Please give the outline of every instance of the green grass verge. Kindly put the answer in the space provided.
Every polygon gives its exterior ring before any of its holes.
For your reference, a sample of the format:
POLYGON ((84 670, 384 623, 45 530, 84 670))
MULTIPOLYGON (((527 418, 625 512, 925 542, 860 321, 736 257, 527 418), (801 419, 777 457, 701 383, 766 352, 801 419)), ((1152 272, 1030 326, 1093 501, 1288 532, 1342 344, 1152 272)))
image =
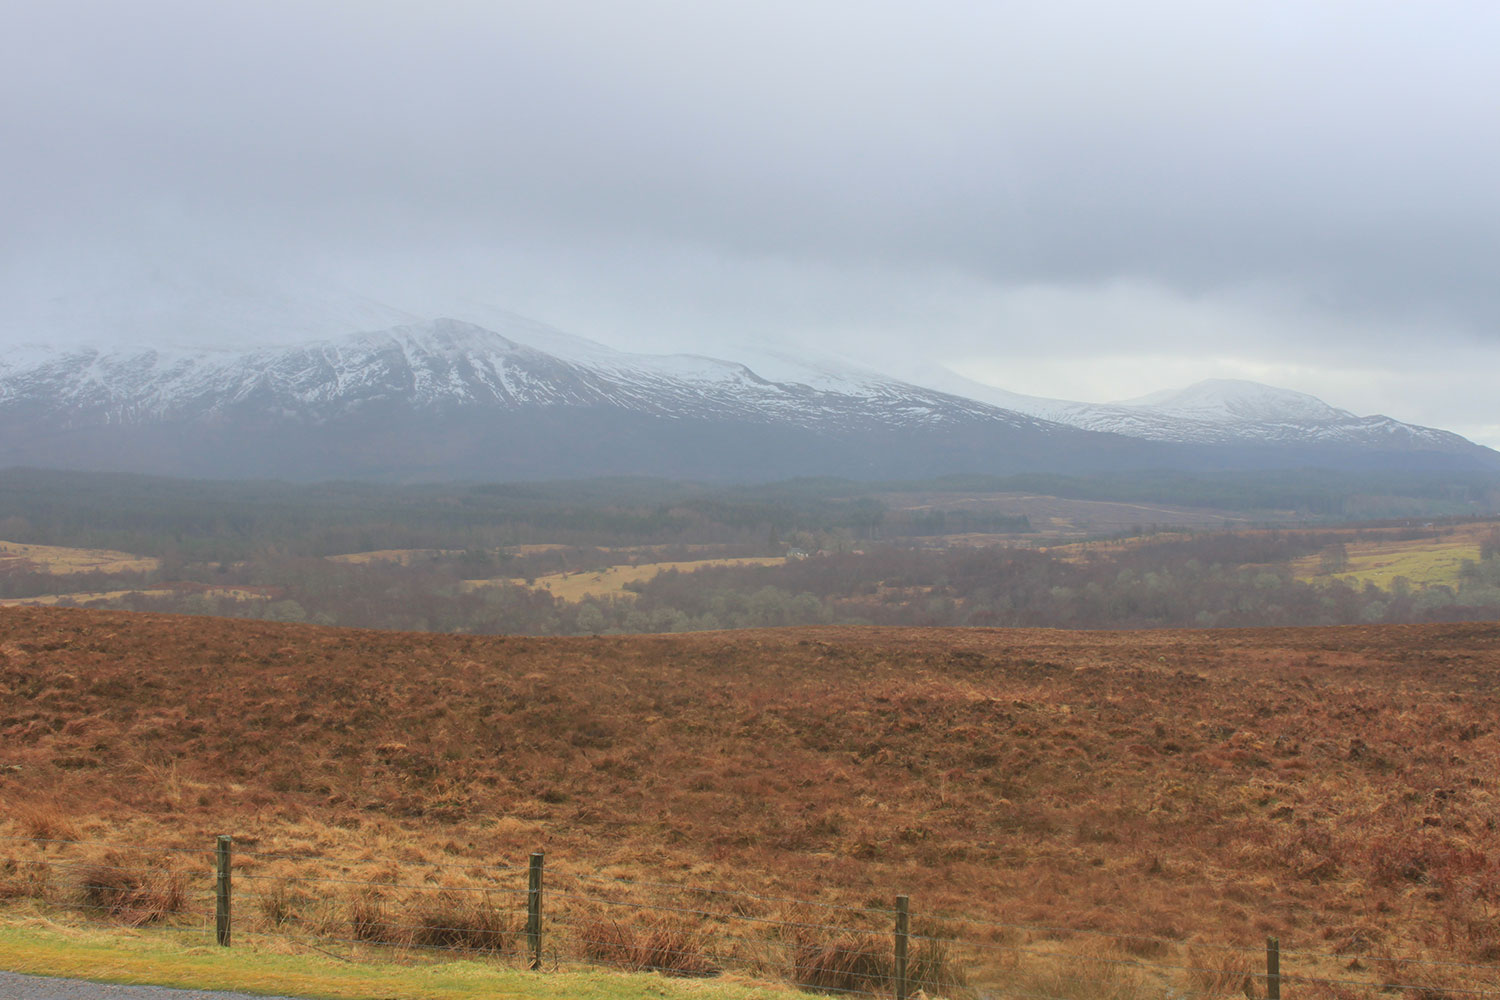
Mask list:
POLYGON ((196 934, 186 938, 181 933, 63 926, 46 921, 30 921, 21 926, 0 926, 0 970, 112 982, 344 1000, 503 1000, 507 998, 575 1000, 789 1000, 806 995, 785 986, 730 980, 676 980, 652 974, 630 974, 596 970, 531 973, 479 962, 397 962, 367 958, 351 961, 270 939, 265 943, 239 943, 227 949, 208 944, 196 934))

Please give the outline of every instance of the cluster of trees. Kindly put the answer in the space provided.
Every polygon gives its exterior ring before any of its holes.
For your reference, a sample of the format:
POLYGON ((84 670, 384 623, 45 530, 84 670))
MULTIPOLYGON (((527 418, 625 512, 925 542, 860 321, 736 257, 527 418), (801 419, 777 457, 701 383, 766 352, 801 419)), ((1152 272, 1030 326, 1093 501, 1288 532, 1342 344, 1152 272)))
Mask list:
MULTIPOLYGON (((884 544, 825 551, 776 566, 740 565, 667 572, 630 586, 628 595, 569 602, 521 583, 496 580, 480 587, 466 582, 499 571, 515 579, 559 569, 586 571, 619 559, 598 549, 551 549, 524 557, 476 551, 437 552, 406 565, 393 562, 354 564, 268 551, 237 563, 181 564, 169 570, 196 585, 169 595, 130 595, 107 603, 130 608, 412 630, 547 634, 653 632, 831 623, 919 626, 1024 626, 1099 628, 1319 625, 1491 618, 1500 613, 1500 534, 1486 543, 1479 560, 1467 564, 1456 586, 1413 587, 1398 578, 1389 589, 1353 586, 1335 578, 1305 583, 1291 573, 1293 558, 1325 555, 1351 536, 1310 532, 1258 532, 1167 536, 1058 552, 1016 547, 937 549, 884 544), (237 588, 262 595, 248 600, 227 595, 237 588)), ((94 590, 147 589, 164 582, 157 573, 96 580, 94 590)), ((668 548, 651 558, 701 558, 702 552, 668 548)))
POLYGON ((742 595, 755 594, 762 618, 772 608, 778 625, 833 621, 912 626, 943 625, 1121 628, 1316 625, 1491 618, 1500 612, 1500 559, 1493 552, 1466 567, 1460 587, 1413 588, 1398 579, 1390 590, 1332 580, 1309 583, 1294 578, 1289 560, 1317 552, 1331 543, 1316 534, 1209 535, 1115 548, 1097 548, 1077 560, 1026 549, 879 549, 860 554, 832 555, 774 568, 744 567, 708 569, 693 575, 667 573, 637 587, 635 614, 652 614, 669 607, 691 619, 740 616, 742 595))
MULTIPOLYGON (((791 537, 832 535, 865 542, 909 533, 903 513, 889 511, 870 485, 830 479, 731 487, 642 479, 614 479, 534 484, 395 486, 353 483, 303 484, 172 480, 152 477, 5 469, 0 475, 0 539, 37 544, 112 549, 187 563, 244 561, 268 550, 291 555, 322 556, 382 549, 453 549, 482 552, 540 543, 581 547, 715 544, 777 552, 791 537)), ((1029 531, 1025 518, 978 515, 971 518, 975 530, 1029 531)))
POLYGON ((397 486, 375 484, 188 481, 141 476, 10 469, 0 471, 0 540, 111 549, 190 562, 246 560, 267 548, 293 555, 320 556, 377 549, 439 548, 484 551, 535 543, 599 546, 686 544, 727 544, 775 549, 796 533, 835 534, 864 544, 946 532, 1028 533, 1026 518, 976 508, 893 510, 880 497, 898 492, 963 497, 994 493, 1021 493, 1078 499, 1162 503, 1244 512, 1293 512, 1338 520, 1449 516, 1500 509, 1500 485, 1493 475, 1394 476, 1313 470, 1205 475, 1135 472, 1083 477, 1048 475, 946 477, 922 482, 859 483, 838 479, 808 479, 754 486, 727 486, 626 478, 534 484, 453 484, 397 486))
POLYGON ((968 504, 890 506, 874 493, 880 489, 963 499, 991 491, 1017 490, 1081 498, 1166 501, 1243 510, 1277 506, 1326 513, 1464 510, 1477 503, 1500 507, 1494 480, 1394 480, 1311 471, 1266 475, 965 478, 878 486, 828 479, 732 487, 629 478, 566 483, 414 486, 193 482, 144 477, 7 470, 0 477, 0 537, 9 541, 117 549, 162 560, 157 571, 58 577, 19 564, 0 574, 0 598, 25 598, 57 592, 132 592, 108 603, 135 608, 401 629, 552 634, 664 631, 839 622, 920 625, 1104 627, 1321 624, 1493 616, 1500 607, 1500 541, 1491 542, 1454 586, 1376 588, 1297 581, 1289 561, 1312 554, 1337 573, 1344 534, 1293 531, 1152 538, 1064 555, 1025 548, 923 548, 926 536, 978 532, 1028 537, 1027 519, 968 504), (570 603, 523 584, 550 573, 594 571, 622 561, 624 548, 638 561, 679 561, 721 556, 815 554, 780 566, 741 566, 660 575, 623 596, 570 603), (383 549, 430 550, 410 562, 344 563, 325 556, 383 549))

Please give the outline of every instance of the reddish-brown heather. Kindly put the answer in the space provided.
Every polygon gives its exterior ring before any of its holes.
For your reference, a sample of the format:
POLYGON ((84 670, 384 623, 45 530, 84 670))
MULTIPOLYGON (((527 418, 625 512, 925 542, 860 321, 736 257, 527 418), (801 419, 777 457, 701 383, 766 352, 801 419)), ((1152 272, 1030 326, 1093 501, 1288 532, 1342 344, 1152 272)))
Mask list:
POLYGON ((1500 624, 1224 631, 1086 632, 829 628, 571 639, 402 634, 200 618, 27 608, 0 611, 0 834, 206 849, 222 831, 253 847, 361 859, 440 859, 523 864, 528 850, 545 849, 558 871, 595 872, 881 906, 907 892, 915 910, 1253 946, 1268 932, 1303 948, 1331 952, 1442 955, 1465 961, 1500 958, 1500 624))

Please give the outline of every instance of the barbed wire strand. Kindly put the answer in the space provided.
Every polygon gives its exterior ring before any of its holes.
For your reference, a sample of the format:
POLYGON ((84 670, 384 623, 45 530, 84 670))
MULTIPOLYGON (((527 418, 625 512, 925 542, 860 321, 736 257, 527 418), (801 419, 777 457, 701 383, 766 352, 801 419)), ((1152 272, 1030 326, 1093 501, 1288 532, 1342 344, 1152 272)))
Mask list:
POLYGON ((370 864, 417 865, 436 868, 481 871, 525 872, 528 865, 507 864, 502 862, 478 862, 467 863, 387 858, 363 858, 343 861, 332 858, 325 854, 310 853, 263 852, 251 847, 235 846, 235 853, 260 860, 318 861, 324 863, 348 866, 370 864))
MULTIPOLYGON (((1025 947, 966 942, 970 946, 981 950, 1017 953, 1059 961, 1066 960, 1097 963, 1130 968, 1180 972, 1202 972, 1230 976, 1251 976, 1257 979, 1270 979, 1268 973, 1234 969, 1219 969, 1190 965, 1177 965, 1140 960, 1122 959, 1091 955, 1072 955, 1044 952, 1025 947)), ((1383 989, 1421 990, 1431 988, 1421 984, 1379 983, 1357 980, 1324 979, 1281 972, 1279 978, 1339 985, 1378 986, 1383 989)), ((1453 990, 1449 992, 1462 992, 1484 996, 1500 996, 1500 991, 1453 990)))
MULTIPOLYGON (((393 895, 385 896, 372 894, 366 895, 311 894, 301 893, 282 895, 273 890, 242 889, 237 886, 233 891, 235 900, 254 899, 259 900, 280 899, 302 903, 321 903, 328 904, 362 902, 385 906, 423 906, 442 905, 441 894, 452 890, 435 890, 440 902, 432 903, 432 894, 422 897, 393 895)), ((519 895, 501 890, 474 890, 484 894, 478 898, 469 895, 453 900, 453 905, 464 906, 486 906, 491 909, 506 912, 526 912, 525 903, 502 905, 492 902, 490 897, 502 897, 519 895)))
MULTIPOLYGON (((760 949, 769 948, 789 953, 794 956, 804 949, 811 949, 817 956, 846 955, 867 959, 893 961, 893 956, 882 949, 873 952, 867 947, 853 948, 841 947, 835 942, 799 942, 714 933, 714 940, 727 940, 760 949)), ((554 916, 547 918, 548 926, 580 927, 591 928, 602 918, 584 920, 554 916)), ((725 951, 691 952, 662 949, 674 954, 681 953, 712 959, 727 964, 733 961, 733 954, 725 951)), ((611 925, 621 927, 627 934, 638 929, 623 926, 614 921, 606 921, 611 925)), ((912 982, 948 983, 948 980, 936 980, 918 979, 914 977, 912 982)), ((649 934, 654 928, 638 928, 640 933, 649 934)), ((821 925, 838 932, 845 930, 832 925, 821 925)), ((616 945, 621 942, 607 938, 603 943, 616 945)), ((567 940, 578 941, 577 936, 567 940)), ((848 973, 858 975, 864 973, 848 973)))
POLYGON ((601 907, 625 908, 700 917, 706 922, 727 924, 737 922, 797 929, 837 931, 843 934, 883 937, 894 933, 892 928, 873 929, 842 924, 825 923, 683 907, 655 903, 580 894, 553 889, 544 891, 548 898, 576 901, 601 907))
MULTIPOLYGON (((655 928, 633 928, 602 917, 586 918, 560 917, 554 914, 545 918, 546 926, 577 927, 590 927, 602 921, 629 931, 637 931, 641 933, 651 933, 655 928)), ((716 941, 725 940, 758 948, 771 948, 790 949, 796 947, 795 943, 768 938, 747 937, 719 932, 715 932, 712 936, 716 941)), ((842 954, 869 955, 868 950, 825 947, 826 951, 842 954)), ((683 928, 684 933, 694 933, 693 929, 683 928)))
POLYGON ((386 889, 402 889, 429 892, 483 892, 520 895, 525 895, 528 889, 497 886, 448 886, 442 885, 386 882, 373 880, 345 879, 319 876, 317 877, 236 872, 232 875, 235 881, 262 881, 304 884, 324 884, 355 885, 386 889))
MULTIPOLYGON (((148 923, 162 923, 162 930, 182 929, 172 927, 169 921, 174 918, 181 919, 198 919, 199 913, 186 910, 166 910, 148 906, 136 907, 121 905, 87 903, 80 901, 59 901, 56 905, 65 910, 89 913, 101 913, 111 915, 131 926, 141 926, 148 923), (132 921, 126 918, 137 915, 140 919, 132 921)), ((205 899, 199 902, 209 901, 205 899)))
POLYGON ((191 878, 194 874, 210 877, 214 874, 212 870, 205 872, 192 868, 170 868, 154 865, 126 865, 110 864, 105 861, 75 860, 14 860, 14 864, 28 866, 36 870, 52 871, 56 870, 73 871, 79 870, 94 871, 106 871, 130 873, 152 873, 163 876, 191 878))
POLYGON ((730 896, 753 899, 765 902, 776 902, 817 907, 848 912, 894 915, 896 910, 873 907, 861 907, 820 901, 760 894, 747 891, 715 888, 687 884, 632 880, 619 877, 594 875, 563 871, 554 872, 548 871, 549 876, 554 874, 585 881, 604 882, 624 885, 666 889, 674 891, 730 896))
MULTIPOLYGON (((1492 963, 1465 963, 1408 956, 1378 957, 1366 954, 1362 956, 1355 955, 1351 957, 1372 963, 1389 964, 1416 964, 1430 967, 1467 969, 1488 971, 1500 978, 1500 966, 1492 963)), ((1283 950, 1279 953, 1284 956, 1322 957, 1341 961, 1350 956, 1312 952, 1283 950)))
MULTIPOLYGON (((1297 974, 1281 973, 1280 978, 1283 982, 1293 982, 1312 983, 1324 985, 1345 985, 1377 988, 1384 991, 1397 990, 1430 991, 1435 989, 1434 984, 1408 984, 1381 982, 1372 983, 1368 981, 1306 976, 1297 974)), ((1486 990, 1452 986, 1445 984, 1437 988, 1446 993, 1457 993, 1474 996, 1500 996, 1500 990, 1486 990)))
POLYGON ((212 858, 215 848, 185 848, 162 845, 147 846, 136 844, 125 844, 110 842, 71 840, 54 838, 23 837, 0 835, 0 841, 26 843, 65 845, 100 848, 116 850, 133 850, 145 853, 164 851, 177 853, 202 854, 212 858))
MULTIPOLYGON (((599 897, 550 890, 546 894, 553 898, 581 900, 602 905, 704 916, 713 916, 731 920, 809 929, 833 929, 837 925, 819 924, 782 920, 774 918, 745 915, 729 915, 689 908, 656 905, 625 900, 612 900, 599 897)), ((883 936, 889 934, 889 930, 875 930, 842 927, 836 928, 847 933, 883 936)))
MULTIPOLYGON (((477 934, 520 934, 524 932, 524 925, 492 927, 473 924, 441 924, 422 921, 411 923, 389 920, 363 919, 353 916, 347 916, 342 922, 363 926, 393 929, 436 931, 471 932, 477 934)), ((525 914, 525 910, 490 910, 493 914, 507 916, 519 916, 525 914)), ((262 915, 262 919, 271 919, 262 915)))
MULTIPOLYGON (((1181 947, 1193 947, 1263 956, 1266 949, 1240 945, 1186 940, 1161 936, 1052 925, 998 921, 946 913, 924 913, 912 915, 913 919, 921 919, 931 922, 958 923, 1043 934, 1049 934, 1105 937, 1120 940, 1144 941, 1181 947)), ((1415 956, 1402 956, 1393 960, 1443 967, 1482 969, 1500 973, 1500 966, 1492 963, 1464 963, 1427 959, 1415 956)), ((1327 952, 1283 948, 1278 952, 1283 958, 1290 957, 1341 959, 1347 956, 1327 952)), ((1371 961, 1390 961, 1393 959, 1378 959, 1365 956, 1371 961)))
MULTIPOLYGON (((1162 936, 986 919, 946 913, 923 915, 928 920, 1041 934, 1078 935, 1259 955, 1263 950, 1238 945, 1183 941, 1162 936)), ((582 881, 747 899, 871 915, 890 915, 896 911, 678 883, 652 882, 553 869, 547 875, 582 881)), ((832 931, 851 934, 883 935, 889 932, 638 902, 560 892, 554 888, 547 891, 549 897, 582 900, 605 906, 622 906, 732 921, 771 924, 798 929, 832 931)), ((238 846, 237 855, 262 860, 300 860, 342 865, 367 864, 417 865, 430 868, 514 873, 525 869, 519 865, 442 862, 413 859, 366 858, 355 862, 338 862, 325 855, 259 851, 238 846)), ((521 894, 527 889, 502 887, 424 885, 293 875, 266 875, 236 870, 234 878, 304 884, 340 884, 428 892, 471 892, 521 894)), ((7 860, 39 870, 92 868, 123 872, 149 872, 172 878, 192 878, 190 872, 158 866, 128 866, 80 858, 10 858, 7 860)), ((4 842, 105 848, 119 851, 168 852, 213 858, 213 849, 115 844, 57 838, 22 837, 0 836, 4 842)), ((1430 959, 1416 956, 1364 957, 1370 964, 1408 965, 1500 972, 1500 966, 1430 959)), ((1079 956, 1085 960, 1158 970, 1208 972, 1221 975, 1240 975, 1243 970, 1220 970, 1139 960, 1111 959, 1100 956, 1079 956)), ((1047 955, 1036 950, 955 937, 915 934, 910 938, 993 951, 1008 951, 1038 956, 1047 955)), ((1282 977, 1331 985, 1371 985, 1363 981, 1287 975, 1282 977)), ((1323 952, 1287 949, 1280 952, 1283 957, 1332 959, 1341 957, 1323 952)), ((1471 995, 1500 996, 1500 991, 1457 990, 1471 995)), ((1389 989, 1422 989, 1416 985, 1382 984, 1389 989)))

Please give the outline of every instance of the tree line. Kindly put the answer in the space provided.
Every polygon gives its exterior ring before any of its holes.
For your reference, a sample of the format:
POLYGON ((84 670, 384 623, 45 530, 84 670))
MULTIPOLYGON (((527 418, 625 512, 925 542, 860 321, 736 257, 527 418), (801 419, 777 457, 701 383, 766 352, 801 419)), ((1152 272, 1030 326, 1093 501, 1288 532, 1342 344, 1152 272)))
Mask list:
MULTIPOLYGON (((1291 562, 1360 539, 1345 531, 1263 531, 1164 536, 1047 550, 1029 547, 941 548, 852 541, 836 532, 805 536, 816 552, 778 565, 740 565, 665 572, 630 586, 625 594, 568 602, 524 582, 549 572, 591 572, 620 559, 619 554, 588 547, 554 548, 523 556, 477 550, 435 551, 404 564, 393 562, 347 563, 265 549, 240 562, 180 562, 152 573, 105 575, 73 582, 75 588, 101 591, 178 586, 170 595, 131 594, 101 603, 115 607, 394 629, 551 635, 656 632, 834 623, 921 626, 1111 628, 1318 625, 1487 619, 1500 614, 1500 531, 1485 540, 1478 559, 1466 563, 1455 584, 1415 587, 1398 578, 1388 588, 1352 585, 1335 576, 1310 582, 1295 577, 1291 562), (254 590, 255 600, 228 596, 235 589, 254 590)), ((647 562, 703 557, 703 551, 668 547, 642 556, 647 562)), ((0 576, 3 593, 39 584, 37 576, 0 576)))

